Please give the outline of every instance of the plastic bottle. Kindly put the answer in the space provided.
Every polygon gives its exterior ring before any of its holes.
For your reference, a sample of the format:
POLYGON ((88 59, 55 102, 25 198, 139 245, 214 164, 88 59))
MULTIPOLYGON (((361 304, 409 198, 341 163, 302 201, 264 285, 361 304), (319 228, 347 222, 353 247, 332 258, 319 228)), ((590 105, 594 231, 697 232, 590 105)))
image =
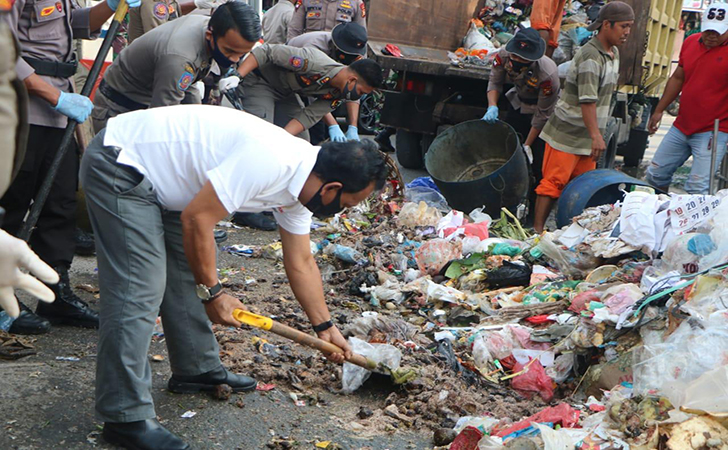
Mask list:
POLYGON ((356 250, 350 247, 338 244, 331 244, 326 246, 324 251, 327 255, 331 255, 344 262, 352 264, 365 265, 368 261, 366 257, 356 250))

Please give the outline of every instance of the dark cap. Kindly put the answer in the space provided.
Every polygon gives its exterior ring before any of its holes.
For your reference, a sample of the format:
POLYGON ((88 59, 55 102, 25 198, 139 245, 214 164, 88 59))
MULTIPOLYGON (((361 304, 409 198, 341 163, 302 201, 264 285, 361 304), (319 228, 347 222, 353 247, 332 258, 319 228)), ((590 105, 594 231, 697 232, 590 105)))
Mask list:
POLYGON ((348 22, 339 24, 332 29, 332 41, 337 48, 344 53, 355 55, 366 55, 366 46, 368 38, 367 31, 363 26, 353 22, 348 22))
POLYGON ((506 44, 506 51, 507 51, 529 61, 535 61, 539 59, 544 55, 546 47, 546 43, 541 37, 538 31, 532 28, 526 28, 517 32, 513 38, 506 44))
POLYGON ((604 21, 616 22, 633 21, 635 20, 635 15, 633 9, 629 4, 619 1, 613 1, 608 3, 599 10, 598 16, 594 22, 590 24, 587 28, 588 31, 594 31, 600 28, 604 21))

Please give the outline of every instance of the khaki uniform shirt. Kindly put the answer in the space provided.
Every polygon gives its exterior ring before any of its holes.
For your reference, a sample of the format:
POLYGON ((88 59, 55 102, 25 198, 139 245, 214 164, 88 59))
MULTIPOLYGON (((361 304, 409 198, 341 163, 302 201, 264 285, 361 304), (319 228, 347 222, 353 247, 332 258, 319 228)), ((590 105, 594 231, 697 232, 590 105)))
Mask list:
POLYGON ((142 0, 140 8, 130 8, 128 15, 129 19, 128 28, 128 43, 130 44, 136 39, 153 29, 167 22, 182 16, 179 3, 175 0, 142 0))
MULTIPOLYGON (((74 58, 73 38, 90 38, 95 37, 89 28, 89 8, 81 9, 74 0, 16 0, 11 11, 3 17, 20 43, 21 49, 21 56, 50 61, 71 62, 74 58)), ((46 101, 36 96, 29 96, 29 124, 59 128, 66 128, 67 117, 59 113, 46 101)), ((57 89, 67 92, 73 92, 73 84, 70 79, 41 76, 42 79, 57 89)), ((16 68, 18 79, 24 80, 35 72, 33 68, 21 58, 18 58, 16 68)))
MULTIPOLYGON (((124 50, 105 72, 104 79, 109 86, 135 102, 152 107, 175 105, 181 103, 189 87, 206 76, 210 71, 212 60, 205 37, 205 33, 210 17, 198 15, 188 15, 158 27, 145 34, 124 50)), ((94 119, 104 120, 103 109, 109 105, 95 101, 94 119)))
POLYGON ((270 44, 285 44, 287 40, 288 27, 295 9, 294 5, 288 0, 279 0, 278 3, 265 12, 262 21, 263 41, 270 44))
POLYGON ((282 96, 296 94, 317 98, 312 104, 303 109, 300 116, 295 118, 307 129, 314 125, 326 114, 337 108, 341 102, 341 91, 329 85, 332 78, 346 67, 336 62, 319 50, 314 48, 297 48, 284 45, 277 45, 265 44, 256 48, 251 52, 258 62, 259 67, 254 73, 282 96))
POLYGON ((313 31, 331 31, 338 23, 354 22, 366 27, 366 8, 363 0, 298 0, 295 6, 295 10, 288 28, 288 40, 305 33, 313 31))
POLYGON ((510 60, 510 53, 503 48, 495 56, 487 91, 495 90, 502 92, 504 83, 511 83, 515 86, 507 92, 506 96, 515 109, 520 109, 522 114, 533 114, 531 125, 535 128, 541 130, 553 112, 559 96, 560 88, 560 81, 556 64, 549 58, 545 56, 534 62, 526 71, 516 74, 506 69, 510 60))

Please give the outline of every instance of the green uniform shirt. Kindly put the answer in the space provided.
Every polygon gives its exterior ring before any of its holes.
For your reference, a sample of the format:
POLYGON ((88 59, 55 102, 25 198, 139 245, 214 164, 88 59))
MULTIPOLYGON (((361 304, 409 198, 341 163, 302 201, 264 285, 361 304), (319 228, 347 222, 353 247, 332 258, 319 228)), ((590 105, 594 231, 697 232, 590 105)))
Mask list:
POLYGON ((604 133, 610 113, 611 99, 617 85, 619 74, 619 54, 616 46, 611 49, 615 56, 611 57, 596 38, 592 38, 577 53, 572 61, 565 83, 553 114, 549 119, 541 133, 540 137, 554 148, 561 151, 578 155, 591 155, 591 139, 583 119, 581 104, 596 103, 598 127, 604 133))

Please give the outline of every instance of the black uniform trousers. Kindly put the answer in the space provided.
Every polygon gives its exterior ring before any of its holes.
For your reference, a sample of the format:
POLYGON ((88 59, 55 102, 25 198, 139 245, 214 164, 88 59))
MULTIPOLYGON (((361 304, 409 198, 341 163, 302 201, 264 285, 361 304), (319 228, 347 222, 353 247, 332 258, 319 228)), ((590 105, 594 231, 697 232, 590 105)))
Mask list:
MULTIPOLYGON (((79 159, 75 139, 63 159, 37 223, 29 244, 42 260, 53 267, 71 265, 75 248, 74 236, 76 219, 76 193, 78 182, 79 159)), ((33 200, 36 196, 57 152, 65 129, 31 125, 29 131, 27 151, 18 174, 6 193, 0 200, 0 204, 6 211, 5 219, 3 228, 10 234, 17 235, 33 200)))

